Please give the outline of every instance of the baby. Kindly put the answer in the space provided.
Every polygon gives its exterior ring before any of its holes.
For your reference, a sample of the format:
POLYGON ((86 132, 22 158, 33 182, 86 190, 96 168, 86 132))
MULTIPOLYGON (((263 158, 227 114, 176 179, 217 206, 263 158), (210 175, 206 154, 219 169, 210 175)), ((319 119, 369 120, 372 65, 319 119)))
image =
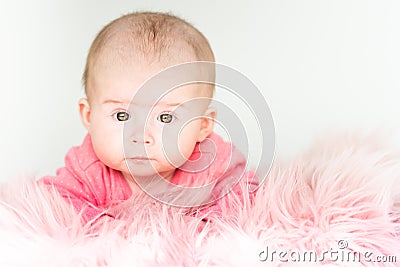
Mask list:
MULTIPOLYGON (((153 92, 144 86, 156 74, 169 67, 188 62, 215 62, 213 52, 206 38, 193 26, 181 19, 171 15, 160 13, 143 12, 129 14, 115 20, 103 28, 92 43, 87 59, 83 80, 86 97, 79 100, 79 109, 81 120, 88 133, 81 146, 74 147, 66 154, 65 167, 58 169, 56 176, 41 178, 41 183, 56 189, 62 196, 72 203, 77 211, 82 213, 85 220, 90 220, 119 203, 144 190, 152 196, 164 202, 174 205, 190 207, 204 205, 215 205, 216 201, 231 190, 243 175, 250 176, 245 171, 246 161, 243 155, 231 145, 213 132, 216 111, 209 106, 214 90, 214 85, 194 83, 167 90, 154 102, 151 97, 145 98, 153 92)), ((211 81, 214 74, 210 71, 211 81)))

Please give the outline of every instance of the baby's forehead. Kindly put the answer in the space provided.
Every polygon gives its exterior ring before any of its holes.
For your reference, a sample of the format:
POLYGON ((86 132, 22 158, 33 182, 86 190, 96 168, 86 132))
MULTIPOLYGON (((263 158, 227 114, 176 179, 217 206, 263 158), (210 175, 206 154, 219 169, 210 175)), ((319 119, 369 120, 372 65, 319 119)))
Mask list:
POLYGON ((146 94, 143 95, 143 97, 136 99, 134 97, 131 103, 139 105, 146 105, 150 106, 156 110, 165 109, 180 109, 187 110, 196 109, 196 107, 206 107, 210 102, 212 97, 212 93, 211 89, 203 84, 192 84, 180 86, 169 90, 159 97, 146 99, 146 94))
POLYGON ((97 77, 93 82, 93 97, 98 98, 98 100, 102 101, 102 99, 122 99, 126 103, 130 99, 136 98, 136 101, 146 102, 153 101, 154 104, 158 99, 171 103, 173 102, 180 103, 193 99, 200 98, 212 98, 213 92, 213 85, 200 82, 196 82, 174 85, 169 81, 159 80, 153 83, 151 79, 157 80, 158 69, 148 70, 139 67, 128 70, 130 69, 124 68, 111 68, 107 71, 99 71, 97 75, 92 76, 97 77), (140 74, 134 71, 144 71, 140 74))
POLYGON ((212 88, 208 85, 200 83, 193 83, 177 86, 172 88, 164 87, 161 84, 159 89, 151 88, 141 87, 134 93, 134 97, 143 101, 148 100, 154 100, 155 103, 161 103, 159 104, 168 103, 181 103, 189 101, 194 99, 205 98, 210 98, 210 91, 212 88))
POLYGON ((206 91, 211 88, 209 87, 212 86, 207 84, 201 83, 189 83, 191 84, 186 84, 182 85, 166 90, 165 95, 164 93, 163 98, 167 99, 171 99, 192 98, 198 98, 205 97, 207 96, 206 91))
POLYGON ((125 46, 121 45, 105 47, 96 57, 91 66, 92 78, 96 79, 100 75, 107 75, 111 74, 116 75, 130 75, 140 77, 147 80, 161 71, 171 67, 185 63, 198 61, 198 60, 192 48, 183 44, 181 45, 177 45, 169 51, 149 53, 144 53, 134 47, 125 46))
MULTIPOLYGON (((123 82, 128 84, 133 89, 137 88, 152 79, 164 70, 183 63, 195 61, 195 59, 190 57, 190 55, 187 56, 180 54, 180 57, 169 56, 163 58, 156 55, 148 55, 145 57, 142 55, 133 54, 125 57, 117 57, 112 53, 108 53, 99 58, 92 67, 92 74, 89 78, 88 83, 88 89, 94 91, 105 86, 113 88, 109 88, 114 90, 116 85, 123 82)), ((193 91, 193 88, 199 86, 185 86, 185 91, 193 91)), ((182 88, 177 88, 172 91, 182 91, 182 88)))
POLYGON ((168 106, 175 107, 184 106, 190 109, 196 105, 201 104, 208 105, 213 97, 213 88, 210 84, 196 83, 184 85, 171 89, 159 98, 155 106, 160 107, 168 106))

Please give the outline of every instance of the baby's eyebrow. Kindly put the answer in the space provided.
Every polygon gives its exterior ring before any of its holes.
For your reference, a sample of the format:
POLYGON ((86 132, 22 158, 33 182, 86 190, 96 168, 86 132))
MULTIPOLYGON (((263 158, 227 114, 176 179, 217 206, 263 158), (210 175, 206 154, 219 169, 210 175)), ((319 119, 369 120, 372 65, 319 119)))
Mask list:
POLYGON ((183 105, 183 103, 172 103, 160 101, 156 104, 158 104, 166 106, 174 106, 174 107, 176 106, 183 105))
POLYGON ((187 106, 185 103, 175 102, 171 103, 169 102, 160 101, 156 103, 156 106, 160 106, 175 107, 185 108, 186 110, 187 106))
POLYGON ((122 104, 127 105, 131 102, 128 101, 118 100, 111 99, 108 99, 104 101, 103 100, 102 104, 122 104))
MULTIPOLYGON (((129 106, 133 105, 136 106, 140 105, 140 104, 129 102, 130 101, 112 99, 108 99, 104 101, 103 100, 102 104, 109 104, 120 105, 129 106)), ((187 108, 188 107, 184 104, 186 103, 174 102, 170 103, 172 102, 158 101, 160 102, 156 102, 155 105, 149 105, 149 107, 153 106, 153 107, 157 106, 170 107, 177 107, 179 106, 183 108, 187 108)))

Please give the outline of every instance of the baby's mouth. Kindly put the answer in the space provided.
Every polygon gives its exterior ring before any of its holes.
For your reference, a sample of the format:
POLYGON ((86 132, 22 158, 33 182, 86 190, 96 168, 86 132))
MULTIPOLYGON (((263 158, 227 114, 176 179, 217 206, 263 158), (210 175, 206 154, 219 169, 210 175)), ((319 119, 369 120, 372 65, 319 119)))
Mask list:
POLYGON ((142 164, 144 164, 154 160, 153 158, 145 157, 141 156, 137 156, 135 157, 131 157, 127 160, 133 163, 142 164))

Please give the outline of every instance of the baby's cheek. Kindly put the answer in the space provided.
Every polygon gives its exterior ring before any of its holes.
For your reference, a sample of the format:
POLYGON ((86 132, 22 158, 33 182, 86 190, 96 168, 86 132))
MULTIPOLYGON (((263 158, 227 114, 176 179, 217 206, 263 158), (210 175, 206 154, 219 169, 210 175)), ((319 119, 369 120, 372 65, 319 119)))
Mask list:
POLYGON ((112 168, 116 169, 120 169, 121 167, 121 162, 123 162, 125 158, 123 149, 122 142, 121 142, 114 140, 110 140, 107 144, 103 144, 98 150, 98 158, 106 165, 112 168))
POLYGON ((186 160, 188 160, 192 154, 195 146, 196 144, 197 143, 193 140, 191 140, 183 139, 179 141, 179 152, 181 157, 182 157, 186 160))
POLYGON ((156 145, 159 146, 156 150, 160 151, 163 158, 171 164, 178 167, 185 163, 190 157, 195 147, 199 130, 198 122, 194 122, 194 121, 183 126, 181 124, 167 125, 172 128, 165 129, 158 137, 156 134, 153 135, 156 141, 156 145), (161 141, 158 144, 157 140, 161 141), (173 130, 172 127, 176 127, 173 130))
POLYGON ((198 137, 200 134, 200 128, 201 124, 199 120, 195 120, 184 126, 180 132, 179 137, 179 143, 191 146, 197 142, 198 137))

